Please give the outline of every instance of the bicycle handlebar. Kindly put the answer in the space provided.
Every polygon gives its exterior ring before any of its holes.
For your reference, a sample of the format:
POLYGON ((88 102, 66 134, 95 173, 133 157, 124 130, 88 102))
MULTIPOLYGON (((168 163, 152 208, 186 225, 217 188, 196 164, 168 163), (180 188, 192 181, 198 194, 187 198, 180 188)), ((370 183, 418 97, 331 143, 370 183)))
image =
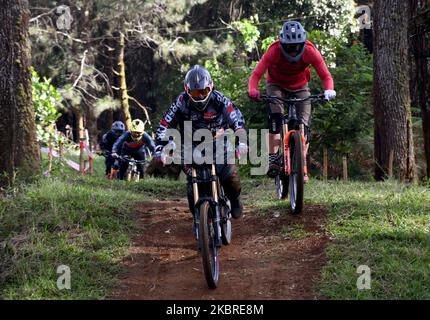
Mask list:
POLYGON ((312 95, 306 98, 301 98, 303 99, 298 98, 294 98, 286 99, 280 97, 263 95, 260 97, 260 101, 267 102, 271 102, 275 100, 282 101, 280 102, 287 103, 292 103, 308 101, 317 102, 328 102, 327 98, 326 100, 324 94, 318 94, 316 95, 312 95))
POLYGON ((146 160, 138 160, 131 158, 127 156, 118 156, 117 159, 118 159, 129 162, 134 162, 138 164, 145 163, 146 163, 146 160))

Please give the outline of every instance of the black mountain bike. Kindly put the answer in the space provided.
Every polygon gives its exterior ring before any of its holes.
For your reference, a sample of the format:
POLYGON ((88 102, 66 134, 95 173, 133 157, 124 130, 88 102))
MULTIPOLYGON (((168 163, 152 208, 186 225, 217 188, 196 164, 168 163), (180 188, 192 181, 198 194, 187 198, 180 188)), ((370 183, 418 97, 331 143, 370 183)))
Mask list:
POLYGON ((306 138, 304 130, 304 125, 300 119, 298 119, 296 111, 296 103, 307 101, 316 102, 327 102, 323 94, 313 95, 303 99, 294 98, 290 99, 284 99, 279 97, 262 95, 261 100, 268 103, 278 101, 284 103, 286 112, 283 119, 283 129, 281 135, 281 140, 282 146, 280 150, 282 162, 282 169, 275 179, 275 183, 278 199, 286 199, 290 195, 291 212, 294 214, 300 214, 303 208, 304 188, 304 175, 307 174, 307 165, 304 156, 304 147, 306 144, 306 138))
POLYGON ((219 255, 222 244, 226 245, 230 244, 232 236, 231 215, 231 207, 230 202, 226 196, 216 173, 216 169, 214 164, 195 165, 192 166, 192 185, 195 204, 194 205, 195 210, 194 214, 196 226, 197 239, 202 258, 204 274, 209 288, 215 289, 218 285, 220 270, 219 255))

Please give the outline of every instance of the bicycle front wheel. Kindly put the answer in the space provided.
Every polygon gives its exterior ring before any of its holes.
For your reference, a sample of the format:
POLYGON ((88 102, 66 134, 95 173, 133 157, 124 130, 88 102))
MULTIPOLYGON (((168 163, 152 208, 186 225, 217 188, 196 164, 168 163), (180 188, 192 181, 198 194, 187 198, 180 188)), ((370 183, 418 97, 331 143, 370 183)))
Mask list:
POLYGON ((204 272, 207 283, 210 288, 214 289, 217 287, 219 278, 219 259, 218 254, 219 252, 216 243, 215 225, 212 218, 215 214, 212 207, 208 201, 201 203, 200 210, 199 239, 200 243, 202 258, 204 272))
POLYGON ((276 176, 275 180, 276 192, 278 200, 283 200, 287 198, 288 196, 289 179, 288 176, 286 176, 284 172, 282 172, 276 176))
POLYGON ((291 173, 289 179, 289 187, 291 210, 292 214, 296 215, 301 213, 303 208, 304 194, 304 171, 303 146, 300 132, 296 131, 291 135, 290 142, 291 169, 291 173))

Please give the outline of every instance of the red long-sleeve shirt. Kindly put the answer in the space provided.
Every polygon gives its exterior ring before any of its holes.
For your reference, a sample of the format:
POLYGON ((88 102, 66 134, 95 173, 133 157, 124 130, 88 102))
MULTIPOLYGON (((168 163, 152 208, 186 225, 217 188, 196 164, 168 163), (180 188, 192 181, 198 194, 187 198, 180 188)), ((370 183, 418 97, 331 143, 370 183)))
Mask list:
POLYGON ((308 83, 311 79, 311 72, 309 66, 312 65, 315 69, 318 75, 322 81, 324 90, 334 90, 334 84, 333 79, 329 71, 321 54, 312 42, 308 41, 306 43, 305 50, 300 61, 295 64, 289 63, 282 53, 279 40, 271 45, 254 70, 249 80, 248 86, 249 90, 258 89, 258 83, 264 74, 268 69, 267 81, 280 86, 289 90, 295 90, 299 89, 308 83))

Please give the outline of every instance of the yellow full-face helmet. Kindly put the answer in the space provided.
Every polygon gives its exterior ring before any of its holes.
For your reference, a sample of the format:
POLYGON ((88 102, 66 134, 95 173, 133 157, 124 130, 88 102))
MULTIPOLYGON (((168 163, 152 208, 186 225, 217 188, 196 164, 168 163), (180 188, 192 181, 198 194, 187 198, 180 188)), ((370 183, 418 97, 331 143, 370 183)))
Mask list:
POLYGON ((130 130, 132 137, 134 141, 139 141, 142 137, 144 133, 145 125, 145 124, 142 120, 138 119, 136 119, 132 121, 130 130))

